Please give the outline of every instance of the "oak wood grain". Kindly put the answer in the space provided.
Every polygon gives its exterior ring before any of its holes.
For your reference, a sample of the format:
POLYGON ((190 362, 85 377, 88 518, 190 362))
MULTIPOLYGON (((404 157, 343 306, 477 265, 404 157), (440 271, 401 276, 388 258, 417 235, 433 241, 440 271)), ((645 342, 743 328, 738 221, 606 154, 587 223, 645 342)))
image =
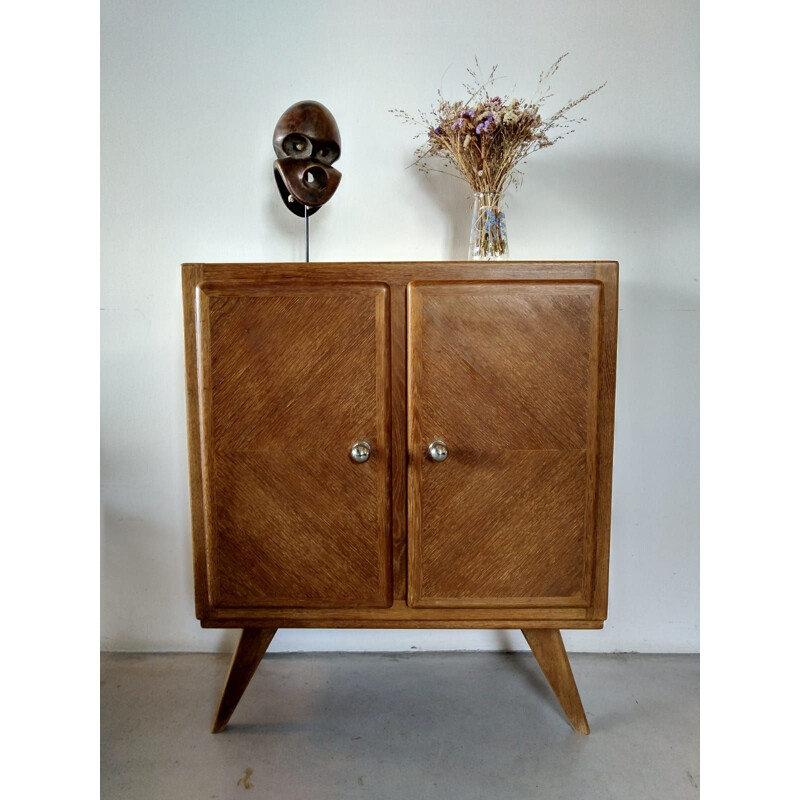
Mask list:
POLYGON ((386 286, 357 284, 243 287, 210 283, 199 286, 202 403, 201 410, 209 596, 214 607, 389 605, 391 600, 390 441, 390 399, 388 293, 386 286), (367 463, 355 463, 348 455, 353 442, 368 441, 373 450, 367 463))
POLYGON ((391 371, 392 445, 391 449, 392 487, 393 569, 394 602, 404 604, 407 591, 407 546, 406 509, 407 501, 406 428, 407 424, 406 409, 406 295, 404 286, 391 285, 391 371))
POLYGON ((607 616, 610 544, 615 407, 618 317, 618 267, 615 262, 609 266, 603 282, 604 300, 604 312, 601 333, 601 344, 599 370, 598 442, 596 478, 597 482, 595 506, 596 547, 593 565, 593 584, 591 618, 605 620, 607 616))
POLYGON ((523 629, 522 632, 569 721, 577 732, 588 735, 590 731, 581 700, 574 678, 560 631, 555 629, 523 629))
POLYGON ((202 406, 199 379, 200 340, 196 322, 197 316, 195 303, 196 287, 202 279, 203 269, 198 265, 184 265, 182 275, 184 328, 187 430, 189 479, 194 583, 195 595, 195 611, 197 618, 202 620, 211 611, 207 583, 206 523, 204 501, 200 411, 202 406))
POLYGON ((495 262, 452 261, 420 262, 391 261, 387 262, 241 263, 183 263, 183 269, 187 271, 195 270, 206 281, 220 280, 238 282, 242 284, 262 285, 266 281, 272 282, 295 281, 299 284, 318 281, 355 282, 377 280, 404 287, 411 281, 439 281, 450 280, 465 281, 524 280, 595 280, 604 282, 616 280, 618 266, 616 262, 604 261, 571 262, 567 261, 517 261, 495 262))
MULTIPOLYGON (((447 609, 451 612, 447 616, 427 617, 415 613, 382 615, 376 614, 365 614, 354 616, 337 610, 329 616, 302 617, 292 611, 269 613, 237 611, 235 615, 213 611, 201 621, 201 627, 216 629, 242 628, 242 626, 268 624, 288 628, 408 629, 517 629, 523 624, 532 625, 542 628, 571 629, 602 629, 603 620, 580 619, 580 613, 555 618, 546 613, 540 617, 534 613, 508 618, 504 610, 492 617, 473 617, 465 613, 454 616, 453 609, 447 609)), ((430 609, 416 609, 423 612, 430 609)))
POLYGON ((602 623, 589 619, 588 609, 569 607, 493 608, 461 607, 456 614, 451 607, 415 608, 399 602, 388 608, 353 608, 233 609, 210 609, 204 621, 217 627, 241 627, 258 625, 265 627, 336 627, 342 625, 348 627, 421 627, 430 628, 443 627, 447 621, 455 623, 449 627, 520 628, 526 621, 537 626, 550 622, 561 628, 582 627, 601 627, 602 623))
POLYGON ((252 628, 244 628, 231 661, 211 731, 217 733, 225 729, 238 703, 251 680, 276 632, 276 629, 252 628))
MULTIPOLYGON (((607 594, 616 345, 617 267, 615 262, 385 262, 377 264, 340 263, 286 264, 187 264, 183 266, 187 381, 187 413, 197 616, 205 627, 239 627, 256 624, 266 627, 521 627, 588 628, 600 628, 607 612, 607 594), (406 452, 408 411, 406 378, 407 344, 407 284, 445 281, 480 284, 495 282, 590 282, 599 287, 602 299, 597 326, 597 369, 590 365, 590 373, 598 375, 597 414, 588 416, 584 439, 596 442, 596 452, 585 460, 584 529, 594 528, 585 538, 580 580, 574 566, 550 600, 544 594, 520 599, 502 593, 493 609, 474 605, 477 598, 465 595, 458 599, 462 607, 440 607, 434 597, 429 608, 408 606, 406 514, 414 499, 406 496, 406 473, 414 455, 406 452), (383 322, 390 341, 386 348, 385 415, 387 500, 383 509, 391 523, 381 561, 385 574, 381 607, 358 605, 363 600, 334 599, 305 607, 290 596, 284 606, 250 605, 221 605, 210 597, 207 569, 214 556, 207 543, 213 539, 214 505, 209 501, 210 485, 203 491, 203 441, 204 375, 201 363, 211 355, 202 331, 202 292, 209 297, 234 287, 241 298, 259 298, 278 284, 301 293, 318 286, 375 283, 387 286, 387 310, 383 322), (577 581, 581 583, 580 593, 570 594, 577 581)), ((496 463, 514 472, 513 461, 526 455, 492 453, 496 463)), ((567 465, 565 481, 570 486, 576 467, 567 465)), ((536 432, 530 419, 519 424, 533 436, 536 432)))
POLYGON ((598 373, 602 288, 597 282, 447 282, 409 284, 409 600, 413 606, 586 606, 590 603, 594 544, 594 496, 597 438, 598 373), (425 455, 429 441, 445 440, 451 455, 437 464, 425 455))

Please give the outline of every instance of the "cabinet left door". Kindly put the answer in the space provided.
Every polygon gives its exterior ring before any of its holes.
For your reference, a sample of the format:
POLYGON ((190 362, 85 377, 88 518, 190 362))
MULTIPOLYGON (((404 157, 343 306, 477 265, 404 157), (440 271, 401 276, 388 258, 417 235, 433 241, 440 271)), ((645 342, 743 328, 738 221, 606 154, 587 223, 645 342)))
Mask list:
POLYGON ((202 508, 202 520, 195 519, 195 561, 210 608, 385 607, 391 604, 390 413, 390 361, 389 290, 384 284, 253 284, 201 281, 185 296, 194 330, 189 381, 196 380, 196 414, 190 409, 190 433, 199 455, 200 481, 193 481, 193 491, 202 493, 202 501, 192 503, 196 513, 202 508), (357 442, 369 444, 367 461, 354 461, 350 451, 357 442))

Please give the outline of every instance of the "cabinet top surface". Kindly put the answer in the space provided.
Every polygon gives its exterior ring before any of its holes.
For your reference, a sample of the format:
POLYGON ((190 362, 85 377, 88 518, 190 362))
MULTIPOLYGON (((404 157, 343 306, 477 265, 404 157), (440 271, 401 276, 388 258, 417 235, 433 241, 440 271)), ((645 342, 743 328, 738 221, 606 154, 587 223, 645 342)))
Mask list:
POLYGON ((309 278, 333 280, 379 280, 401 282, 410 281, 463 280, 585 280, 616 281, 619 264, 615 261, 435 261, 418 262, 404 261, 379 261, 375 262, 354 262, 186 263, 182 264, 185 277, 230 280, 243 280, 267 277, 271 279, 292 278, 309 278))

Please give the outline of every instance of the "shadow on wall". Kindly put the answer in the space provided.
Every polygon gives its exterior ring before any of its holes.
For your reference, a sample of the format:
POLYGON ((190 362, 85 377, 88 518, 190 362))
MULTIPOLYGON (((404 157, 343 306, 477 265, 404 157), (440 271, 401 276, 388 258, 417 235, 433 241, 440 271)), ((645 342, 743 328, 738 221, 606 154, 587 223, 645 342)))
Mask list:
POLYGON ((599 158, 549 159, 546 151, 530 160, 522 186, 510 200, 509 235, 513 249, 515 231, 519 228, 525 242, 545 241, 558 246, 570 258, 613 258, 622 261, 622 257, 611 253, 586 252, 579 254, 572 252, 573 242, 611 241, 629 256, 621 282, 634 276, 652 278, 654 266, 668 266, 675 253, 685 251, 687 241, 699 242, 699 163, 650 155, 638 157, 626 154, 617 154, 599 158), (530 221, 530 229, 525 228, 518 216, 530 221))
POLYGON ((473 197, 472 189, 465 181, 437 172, 424 173, 414 169, 415 186, 419 192, 434 197, 436 207, 440 209, 440 215, 431 223, 437 227, 436 235, 431 235, 431 239, 439 239, 444 243, 442 248, 449 260, 466 260, 468 256, 468 247, 470 232, 473 197))
POLYGON ((146 493, 148 499, 135 508, 125 500, 126 492, 107 487, 106 494, 119 496, 121 502, 106 501, 101 506, 100 543, 101 575, 101 609, 102 649, 149 652, 187 649, 186 632, 201 646, 196 648, 189 644, 189 649, 216 651, 232 651, 238 638, 238 631, 203 632, 194 617, 194 591, 188 495, 154 489, 146 493), (178 520, 173 526, 169 523, 170 518, 178 520))
MULTIPOLYGON (((649 154, 639 157, 621 153, 595 158, 558 156, 553 149, 530 156, 522 168, 522 185, 518 188, 510 187, 505 194, 511 257, 519 260, 602 258, 619 258, 615 253, 588 252, 593 241, 616 239, 625 251, 635 249, 641 265, 628 264, 629 270, 670 259, 676 239, 683 240, 699 231, 699 162, 671 159, 649 154), (574 253, 575 246, 581 246, 582 252, 574 253)), ((448 259, 460 260, 466 259, 472 208, 472 189, 465 181, 436 172, 424 173, 413 170, 415 187, 422 195, 432 196, 440 212, 430 223, 440 229, 430 239, 443 239, 448 259)))

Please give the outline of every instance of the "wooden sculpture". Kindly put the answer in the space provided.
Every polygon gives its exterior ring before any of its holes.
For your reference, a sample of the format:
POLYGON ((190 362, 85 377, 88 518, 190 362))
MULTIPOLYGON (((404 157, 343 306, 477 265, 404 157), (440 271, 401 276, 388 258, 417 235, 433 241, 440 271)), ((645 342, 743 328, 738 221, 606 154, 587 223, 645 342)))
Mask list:
POLYGON ((339 158, 341 149, 339 129, 333 116, 325 106, 315 101, 301 101, 290 106, 279 119, 273 135, 273 144, 277 159, 274 163, 274 174, 283 203, 297 216, 306 217, 314 213, 334 195, 341 178, 341 173, 331 165, 339 158))

